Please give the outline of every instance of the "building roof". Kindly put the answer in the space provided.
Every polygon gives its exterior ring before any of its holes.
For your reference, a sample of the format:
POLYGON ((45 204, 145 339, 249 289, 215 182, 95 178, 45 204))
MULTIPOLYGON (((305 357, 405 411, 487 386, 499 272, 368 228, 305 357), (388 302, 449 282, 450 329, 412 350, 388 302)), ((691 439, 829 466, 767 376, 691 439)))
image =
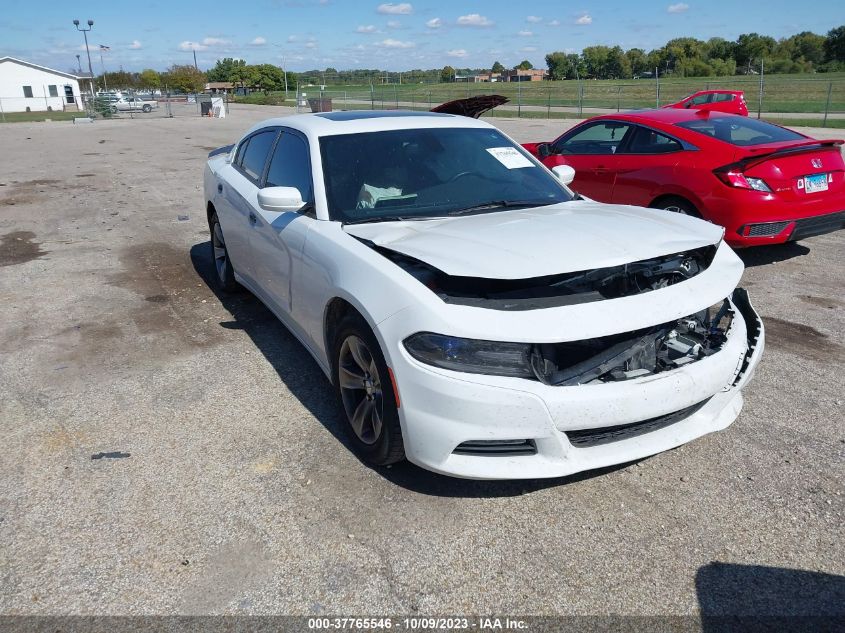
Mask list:
POLYGON ((12 62, 38 70, 46 72, 68 78, 75 79, 87 79, 89 78, 87 74, 81 76, 79 75, 68 73, 42 66, 23 60, 7 56, 0 57, 0 63, 8 62, 12 62))
POLYGON ((233 82, 209 82, 205 84, 205 89, 230 89, 234 87, 233 82))

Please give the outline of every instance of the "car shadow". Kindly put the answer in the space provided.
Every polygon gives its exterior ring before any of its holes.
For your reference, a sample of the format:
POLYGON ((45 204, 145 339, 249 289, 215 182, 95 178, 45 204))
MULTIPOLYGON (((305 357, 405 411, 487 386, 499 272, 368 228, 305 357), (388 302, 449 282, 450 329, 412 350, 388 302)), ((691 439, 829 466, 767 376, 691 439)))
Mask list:
POLYGON ((795 242, 788 242, 783 244, 753 247, 744 249, 736 249, 735 251, 747 268, 766 265, 791 259, 804 256, 810 252, 810 248, 799 243, 795 242))
MULTIPOLYGON (((357 457, 346 434, 346 423, 335 399, 332 386, 320 368, 305 348, 261 301, 249 292, 223 293, 215 280, 209 241, 193 245, 190 251, 191 262, 197 274, 231 315, 231 320, 222 322, 221 327, 241 330, 250 337, 256 348, 272 366, 285 386, 334 437, 338 442, 357 457)), ((394 484, 421 494, 454 497, 497 497, 516 496, 546 488, 575 483, 625 468, 627 464, 556 479, 505 481, 483 481, 459 479, 434 473, 405 462, 386 467, 374 467, 361 462, 394 484)))
POLYGON ((701 628, 704 633, 726 633, 736 631, 842 631, 845 620, 845 576, 809 571, 757 565, 744 565, 716 562, 712 562, 697 570, 695 582, 701 617, 701 628))

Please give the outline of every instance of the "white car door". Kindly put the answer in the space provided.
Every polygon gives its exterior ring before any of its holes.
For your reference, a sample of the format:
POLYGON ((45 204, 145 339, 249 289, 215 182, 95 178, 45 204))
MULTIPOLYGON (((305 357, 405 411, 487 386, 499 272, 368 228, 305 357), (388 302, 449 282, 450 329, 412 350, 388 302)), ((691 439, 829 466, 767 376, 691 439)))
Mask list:
POLYGON ((282 132, 273 152, 264 183, 266 187, 279 186, 294 187, 299 190, 306 205, 298 212, 275 212, 257 208, 258 219, 253 225, 249 243, 253 259, 255 281, 260 288, 264 300, 278 313, 287 314, 291 313, 292 295, 291 289, 292 273, 300 260, 309 228, 315 221, 313 207, 313 185, 307 138, 296 132, 282 127, 282 132))
POLYGON ((255 284, 252 254, 250 250, 250 236, 254 226, 258 220, 258 208, 257 197, 258 185, 263 178, 269 155, 279 132, 278 128, 265 128, 254 133, 240 144, 234 161, 225 170, 225 177, 218 182, 218 198, 222 200, 223 212, 218 214, 221 224, 227 249, 235 271, 251 285, 255 284))

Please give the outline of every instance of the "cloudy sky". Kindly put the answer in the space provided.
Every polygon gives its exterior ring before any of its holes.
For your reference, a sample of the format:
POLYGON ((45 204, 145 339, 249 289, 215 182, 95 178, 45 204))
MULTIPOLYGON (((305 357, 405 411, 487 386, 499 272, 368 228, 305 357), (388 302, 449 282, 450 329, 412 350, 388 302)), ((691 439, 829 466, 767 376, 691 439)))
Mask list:
POLYGON ((464 67, 489 67, 496 59, 509 67, 527 58, 536 66, 543 66, 545 53, 555 50, 576 51, 597 43, 652 49, 677 36, 734 38, 740 33, 753 31, 779 37, 806 30, 822 33, 845 22, 841 0, 815 0, 809 5, 786 0, 750 1, 739 4, 732 0, 595 1, 585 0, 449 0, 382 3, 357 0, 255 0, 247 2, 209 2, 205 0, 158 0, 134 2, 91 0, 83 5, 71 3, 9 1, 0 16, 0 56, 10 55, 66 71, 75 66, 78 53, 86 66, 82 33, 77 32, 71 20, 96 21, 89 36, 95 72, 100 73, 99 44, 111 47, 103 56, 108 69, 139 70, 148 66, 161 70, 172 64, 192 62, 195 50, 201 68, 209 68, 216 59, 226 56, 244 58, 250 63, 286 63, 291 70, 322 68, 384 68, 397 71, 450 65, 464 67))

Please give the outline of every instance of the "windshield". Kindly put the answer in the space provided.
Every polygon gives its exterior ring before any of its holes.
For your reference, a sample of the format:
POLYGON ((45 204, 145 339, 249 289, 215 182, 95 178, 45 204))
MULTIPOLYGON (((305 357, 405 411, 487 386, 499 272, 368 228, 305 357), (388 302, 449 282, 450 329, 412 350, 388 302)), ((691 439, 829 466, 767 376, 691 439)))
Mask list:
POLYGON ((464 128, 433 129, 427 128, 352 134, 322 137, 320 141, 327 200, 330 219, 345 222, 367 222, 489 212, 507 208, 547 205, 570 200, 574 197, 555 177, 528 157, 527 153, 496 130, 464 128))
POLYGON ((737 146, 750 146, 805 139, 806 137, 790 130, 755 119, 739 116, 728 116, 718 117, 710 116, 710 117, 677 123, 676 125, 737 146))

